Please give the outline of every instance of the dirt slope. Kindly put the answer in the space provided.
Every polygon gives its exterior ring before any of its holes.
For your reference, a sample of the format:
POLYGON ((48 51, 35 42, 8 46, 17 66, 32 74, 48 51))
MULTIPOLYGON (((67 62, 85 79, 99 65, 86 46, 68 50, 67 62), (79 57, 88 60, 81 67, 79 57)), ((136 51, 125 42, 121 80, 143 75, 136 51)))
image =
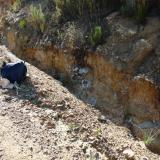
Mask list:
MULTIPOLYGON (((149 159, 152 160, 156 160, 160 159, 160 156, 151 152, 145 147, 144 143, 134 139, 129 130, 124 126, 119 126, 113 123, 114 122, 114 118, 107 115, 105 117, 97 110, 86 105, 80 101, 57 81, 43 72, 31 65, 27 64, 29 75, 26 81, 17 92, 14 90, 2 90, 0 87, 0 127, 1 125, 0 134, 0 159, 5 160, 28 160, 32 159, 35 160, 39 159, 46 160, 84 160, 88 159, 93 160, 117 159, 121 160, 126 159, 133 154, 132 159, 143 160, 149 159), (130 151, 129 155, 123 152, 129 149, 130 151)), ((10 57, 12 61, 18 61, 13 55, 8 52, 6 48, 1 46, 0 49, 0 56, 3 60, 4 54, 10 57)))

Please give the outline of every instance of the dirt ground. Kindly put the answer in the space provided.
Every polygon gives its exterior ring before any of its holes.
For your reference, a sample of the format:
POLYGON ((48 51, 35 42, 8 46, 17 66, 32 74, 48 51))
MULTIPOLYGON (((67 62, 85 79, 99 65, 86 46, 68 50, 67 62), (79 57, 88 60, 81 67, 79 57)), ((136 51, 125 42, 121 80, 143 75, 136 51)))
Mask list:
MULTIPOLYGON (((28 75, 26 82, 21 86, 19 90, 8 90, 0 88, 0 160, 76 160, 123 160, 127 159, 144 160, 156 160, 160 159, 160 156, 151 152, 145 147, 144 142, 136 140, 131 133, 130 130, 123 125, 118 125, 116 121, 120 115, 116 117, 112 117, 109 115, 103 115, 100 111, 85 104, 73 95, 57 81, 53 78, 31 65, 27 63, 28 75)), ((0 56, 2 60, 5 54, 13 61, 18 61, 4 46, 0 46, 0 56)))

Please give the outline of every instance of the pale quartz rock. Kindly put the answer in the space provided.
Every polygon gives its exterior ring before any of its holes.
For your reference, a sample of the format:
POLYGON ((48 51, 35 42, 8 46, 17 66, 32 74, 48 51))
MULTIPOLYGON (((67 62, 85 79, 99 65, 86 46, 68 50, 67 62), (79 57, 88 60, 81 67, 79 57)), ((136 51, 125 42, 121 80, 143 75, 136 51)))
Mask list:
POLYGON ((7 79, 3 78, 1 78, 0 82, 0 86, 4 89, 13 89, 14 85, 15 84, 9 83, 11 82, 7 79))
POLYGON ((123 151, 123 155, 124 155, 128 158, 130 159, 134 157, 135 153, 130 149, 127 149, 123 151))

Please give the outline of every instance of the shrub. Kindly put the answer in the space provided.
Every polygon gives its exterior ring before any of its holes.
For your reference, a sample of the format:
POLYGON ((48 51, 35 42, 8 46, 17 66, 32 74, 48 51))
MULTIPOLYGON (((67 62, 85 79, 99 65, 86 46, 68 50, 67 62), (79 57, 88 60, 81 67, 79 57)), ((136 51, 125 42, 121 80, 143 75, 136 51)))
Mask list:
POLYGON ((52 17, 53 21, 58 24, 59 23, 61 18, 62 12, 60 8, 56 7, 56 9, 52 17))
POLYGON ((11 7, 11 11, 12 9, 15 13, 16 12, 20 9, 22 4, 21 0, 16 0, 11 7))
POLYGON ((96 47, 102 40, 102 30, 101 26, 94 26, 91 30, 91 32, 89 36, 89 43, 94 47, 96 47))
POLYGON ((84 42, 84 36, 82 31, 78 28, 76 26, 74 23, 69 23, 68 27, 65 33, 64 37, 63 41, 64 40, 65 47, 72 49, 75 47, 79 47, 79 48, 83 46, 84 42))
POLYGON ((76 28, 74 24, 70 24, 67 30, 66 31, 64 38, 65 45, 68 49, 69 48, 73 49, 75 45, 76 41, 76 28))
POLYGON ((55 4, 55 6, 61 9, 62 9, 65 3, 65 0, 53 0, 55 4))
POLYGON ((41 30, 39 31, 44 32, 45 26, 45 16, 42 10, 41 5, 38 6, 40 7, 38 7, 31 5, 29 9, 29 14, 28 21, 34 29, 41 30))
POLYGON ((19 28, 23 29, 26 25, 26 21, 23 19, 19 21, 19 28))

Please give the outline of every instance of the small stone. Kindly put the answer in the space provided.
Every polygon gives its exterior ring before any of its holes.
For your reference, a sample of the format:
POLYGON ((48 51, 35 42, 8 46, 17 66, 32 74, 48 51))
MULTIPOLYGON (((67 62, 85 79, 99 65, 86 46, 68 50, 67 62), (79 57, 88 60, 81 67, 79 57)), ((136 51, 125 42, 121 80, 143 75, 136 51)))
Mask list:
POLYGON ((38 93, 39 95, 44 97, 45 95, 46 97, 47 91, 48 90, 43 89, 41 89, 38 93))
POLYGON ((33 94, 29 96, 30 101, 31 100, 34 100, 35 99, 37 95, 35 94, 33 94))
POLYGON ((97 99, 94 97, 89 97, 87 101, 89 101, 87 102, 93 106, 96 106, 97 102, 97 99))
POLYGON ((139 159, 142 160, 150 160, 147 158, 149 157, 143 156, 139 159))
POLYGON ((57 104, 57 107, 60 108, 64 106, 63 104, 57 104))
POLYGON ((60 115, 57 111, 56 113, 52 114, 52 116, 55 120, 59 120, 58 119, 60 115))
POLYGON ((92 83, 88 80, 82 80, 82 87, 85 88, 90 88, 91 84, 92 83))
POLYGON ((1 115, 4 116, 8 113, 5 112, 2 112, 1 115))
POLYGON ((135 153, 130 149, 127 149, 123 151, 123 155, 124 155, 128 158, 130 159, 134 157, 135 153))
POLYGON ((137 144, 138 147, 139 145, 142 149, 146 149, 145 143, 143 141, 139 141, 137 144))
POLYGON ((48 122, 47 124, 47 128, 50 129, 55 128, 55 124, 51 122, 48 122))
POLYGON ((80 68, 79 71, 80 76, 82 74, 87 74, 89 72, 89 68, 80 68))
POLYGON ((76 72, 80 69, 77 67, 72 70, 75 72, 76 72))
POLYGON ((70 139, 70 142, 74 142, 77 141, 77 137, 74 137, 70 139))
POLYGON ((87 150, 89 146, 88 145, 84 143, 82 147, 83 152, 86 153, 87 150))
POLYGON ((45 149, 43 153, 43 154, 48 155, 49 154, 47 150, 45 149))
POLYGON ((89 137, 90 142, 91 141, 94 141, 96 139, 93 137, 89 137))
POLYGON ((29 149, 32 153, 33 151, 33 147, 29 147, 29 149))
POLYGON ((108 121, 106 117, 107 116, 102 115, 98 117, 98 120, 103 123, 106 123, 108 121))
POLYGON ((12 99, 10 96, 6 96, 5 99, 5 101, 11 101, 12 99))
POLYGON ((47 113, 45 114, 49 115, 53 113, 53 110, 48 109, 44 111, 47 113))

